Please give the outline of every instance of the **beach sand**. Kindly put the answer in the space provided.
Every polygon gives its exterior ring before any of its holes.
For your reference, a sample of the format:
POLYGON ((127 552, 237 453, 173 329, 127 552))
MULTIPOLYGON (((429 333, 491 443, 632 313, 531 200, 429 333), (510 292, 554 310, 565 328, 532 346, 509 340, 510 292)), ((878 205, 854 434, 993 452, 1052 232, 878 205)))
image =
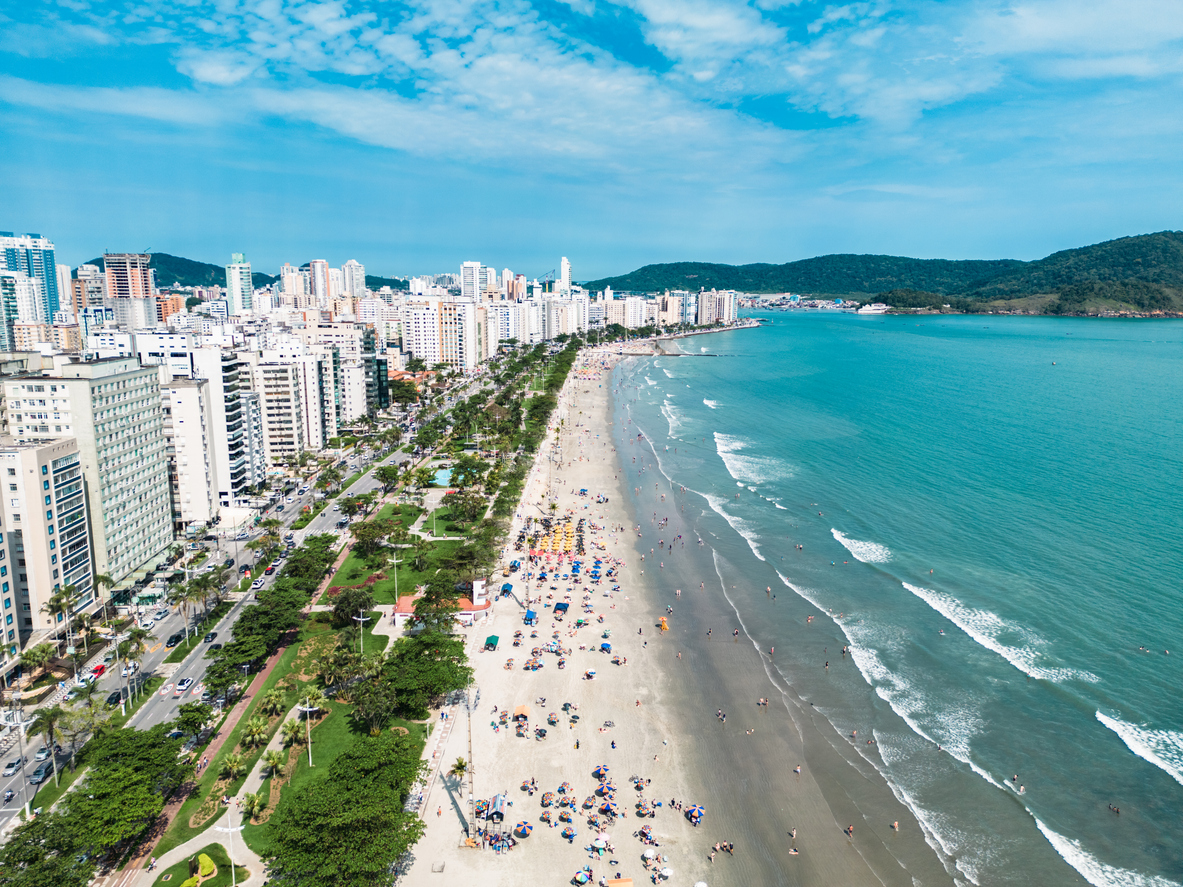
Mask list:
MULTIPOLYGON (((602 877, 648 878, 636 829, 649 824, 675 884, 928 885, 952 882, 915 821, 875 770, 767 668, 767 653, 731 631, 739 624, 721 592, 719 575, 701 575, 702 552, 651 557, 649 548, 682 532, 675 516, 664 529, 633 511, 648 507, 649 492, 637 495, 623 467, 632 454, 615 452, 610 365, 621 357, 605 352, 585 352, 568 380, 525 489, 503 561, 522 559, 523 571, 510 577, 515 597, 498 600, 488 621, 468 630, 468 650, 481 696, 471 726, 475 798, 507 795, 506 831, 521 820, 533 823, 534 831, 505 853, 464 847, 468 784, 441 774, 421 810, 428 826, 401 884, 567 884, 582 867, 591 865, 594 883, 602 877), (557 503, 556 517, 584 518, 606 530, 586 533, 585 568, 597 554, 622 560, 619 577, 596 586, 548 581, 540 588, 560 602, 571 587, 571 614, 554 627, 551 609, 539 608, 538 639, 523 625, 526 553, 512 550, 522 521, 551 514, 550 501, 557 503), (590 859, 588 846, 597 834, 578 813, 572 824, 579 832, 571 843, 540 819, 542 793, 569 781, 578 806, 598 786, 591 772, 601 764, 610 766, 623 816, 607 829, 616 853, 590 859), (554 654, 542 654, 543 669, 524 671, 531 646, 548 642, 557 628, 562 644, 574 650, 561 671, 554 654), (531 707, 529 738, 517 738, 511 725, 495 732, 493 707, 512 710, 521 704, 531 707), (698 828, 669 806, 671 799, 707 810, 698 828), (653 819, 636 817, 634 803, 639 794, 663 803, 653 819), (599 650, 603 628, 611 629, 612 654, 628 658, 624 667, 599 650), (579 703, 580 722, 572 727, 560 709, 564 702, 579 703), (718 841, 734 842, 736 852, 708 856, 718 841), (497 652, 479 651, 488 635, 501 637, 497 652), (581 612, 584 592, 591 590, 595 616, 581 612), (669 605, 674 609, 665 635, 656 626, 669 605), (641 794, 628 780, 633 774, 652 781, 641 794), (520 786, 531 777, 540 789, 531 798, 520 786), (523 647, 511 646, 515 630, 526 633, 523 647), (548 728, 545 741, 532 738, 536 725, 548 728), (581 615, 592 624, 569 635, 581 615), (560 714, 558 726, 545 724, 549 712, 560 714), (607 551, 592 548, 602 538, 607 551), (615 581, 621 590, 606 597, 615 581)), ((460 706, 451 732, 432 763, 445 772, 458 757, 470 759, 466 715, 460 706)), ((658 477, 650 511, 676 515, 676 493, 658 477)), ((531 580, 529 590, 537 601, 539 584, 531 580)))

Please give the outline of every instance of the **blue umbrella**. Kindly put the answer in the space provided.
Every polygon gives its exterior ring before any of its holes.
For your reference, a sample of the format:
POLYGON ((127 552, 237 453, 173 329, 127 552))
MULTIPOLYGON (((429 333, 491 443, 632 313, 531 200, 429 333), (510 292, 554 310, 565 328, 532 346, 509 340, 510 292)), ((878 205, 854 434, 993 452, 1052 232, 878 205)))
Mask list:
POLYGON ((704 809, 700 806, 695 805, 686 810, 686 816, 691 819, 701 818, 705 813, 704 809))
POLYGON ((609 767, 606 765, 599 765, 593 772, 593 776, 598 779, 604 779, 609 772, 609 767))
POLYGON ((524 837, 528 835, 532 832, 533 827, 531 823, 525 821, 521 821, 515 826, 515 830, 520 836, 524 837))

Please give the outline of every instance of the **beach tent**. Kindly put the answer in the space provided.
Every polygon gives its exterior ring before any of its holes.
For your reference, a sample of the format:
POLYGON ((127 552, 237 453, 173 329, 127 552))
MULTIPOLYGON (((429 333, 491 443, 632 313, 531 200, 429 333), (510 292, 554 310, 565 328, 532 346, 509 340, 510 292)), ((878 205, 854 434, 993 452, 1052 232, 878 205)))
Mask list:
POLYGON ((530 625, 536 624, 538 620, 537 614, 531 609, 526 611, 524 619, 525 624, 530 625))
POLYGON ((604 652, 611 653, 611 644, 606 642, 600 645, 600 649, 604 652))
POLYGON ((569 608, 569 604, 565 602, 560 603, 556 603, 554 606, 554 614, 566 613, 569 608))
POLYGON ((486 638, 484 649, 496 651, 499 641, 499 636, 490 636, 486 638))
POLYGON ((633 887, 633 879, 620 877, 616 877, 608 881, 609 887, 633 887))
POLYGON ((515 721, 519 719, 523 719, 528 720, 530 716, 530 710, 528 705, 520 705, 515 708, 513 717, 515 721))

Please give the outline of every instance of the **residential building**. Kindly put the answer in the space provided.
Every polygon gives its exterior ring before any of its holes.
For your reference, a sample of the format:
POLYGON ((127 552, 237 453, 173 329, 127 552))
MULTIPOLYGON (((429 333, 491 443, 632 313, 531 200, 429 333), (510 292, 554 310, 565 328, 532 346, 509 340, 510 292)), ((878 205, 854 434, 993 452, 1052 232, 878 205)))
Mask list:
POLYGON ((19 272, 37 281, 38 295, 40 302, 38 316, 26 318, 47 321, 59 310, 61 297, 59 293, 54 244, 39 234, 26 234, 18 235, 12 232, 0 232, 0 271, 19 272))
POLYGON ((105 280, 105 296, 106 300, 117 299, 150 299, 153 295, 154 286, 153 277, 149 268, 151 256, 147 254, 104 254, 105 280))
POLYGON ((9 433, 19 441, 41 443, 71 434, 78 442, 94 544, 94 565, 98 573, 109 574, 119 584, 139 569, 149 567, 166 551, 173 538, 159 378, 156 368, 140 366, 134 358, 116 358, 84 362, 62 356, 54 358, 54 370, 4 378, 4 407, 9 433))
POLYGON ((304 430, 303 397, 300 367, 295 364, 263 363, 250 367, 249 382, 251 388, 259 397, 264 453, 269 464, 290 462, 307 448, 304 430))
POLYGON ((0 352, 7 352, 16 350, 15 341, 14 326, 18 319, 18 274, 0 271, 0 352))
POLYGON ((252 276, 251 264, 244 259, 244 253, 233 253, 231 263, 226 266, 226 297, 228 310, 230 315, 236 315, 252 311, 254 290, 252 276))
POLYGON ((0 599, 3 603, 4 662, 0 667, 7 673, 11 660, 23 646, 60 634, 65 626, 65 614, 51 615, 46 609, 51 597, 71 585, 78 596, 74 611, 80 613, 92 610, 97 600, 93 581, 91 537, 85 485, 77 441, 71 437, 60 437, 36 443, 20 443, 8 438, 0 439, 0 481, 4 484, 0 510, 0 599))
POLYGON ((341 271, 343 283, 343 292, 356 299, 365 297, 367 290, 365 278, 365 266, 355 260, 349 259, 342 267, 341 271))
POLYGON ((167 369, 162 369, 161 388, 165 451, 168 461, 173 527, 178 534, 195 522, 208 524, 219 514, 219 491, 214 454, 217 449, 212 438, 217 432, 210 396, 214 383, 204 379, 170 378, 167 369))
POLYGON ((566 256, 561 258, 560 269, 560 273, 558 283, 558 293, 561 295, 569 295, 572 289, 571 270, 571 265, 566 256))

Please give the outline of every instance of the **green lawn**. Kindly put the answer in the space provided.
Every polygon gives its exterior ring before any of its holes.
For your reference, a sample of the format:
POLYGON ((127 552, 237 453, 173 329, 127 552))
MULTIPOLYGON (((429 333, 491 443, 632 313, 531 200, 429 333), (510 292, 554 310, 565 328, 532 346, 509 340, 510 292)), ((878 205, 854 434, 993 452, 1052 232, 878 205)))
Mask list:
MULTIPOLYGON (((228 855, 222 844, 210 844, 197 852, 207 854, 217 867, 216 875, 203 881, 201 887, 229 887, 232 882, 228 855)), ((154 883, 154 887, 179 887, 189 876, 188 860, 184 860, 163 871, 154 883)), ((237 883, 241 883, 247 879, 251 873, 241 865, 235 865, 235 874, 237 883)))
MULTIPOLYGON (((413 570, 413 551, 408 548, 400 549, 397 586, 401 594, 411 593, 416 584, 425 584, 435 575, 443 562, 447 562, 455 550, 464 543, 458 541, 435 541, 433 550, 428 554, 422 571, 413 570)), ((371 575, 372 569, 351 552, 329 585, 359 585, 371 575)), ((384 571, 389 578, 375 583, 372 587, 376 603, 395 603, 395 581, 391 566, 384 571)), ((333 599, 326 594, 321 603, 330 605, 333 599)))

